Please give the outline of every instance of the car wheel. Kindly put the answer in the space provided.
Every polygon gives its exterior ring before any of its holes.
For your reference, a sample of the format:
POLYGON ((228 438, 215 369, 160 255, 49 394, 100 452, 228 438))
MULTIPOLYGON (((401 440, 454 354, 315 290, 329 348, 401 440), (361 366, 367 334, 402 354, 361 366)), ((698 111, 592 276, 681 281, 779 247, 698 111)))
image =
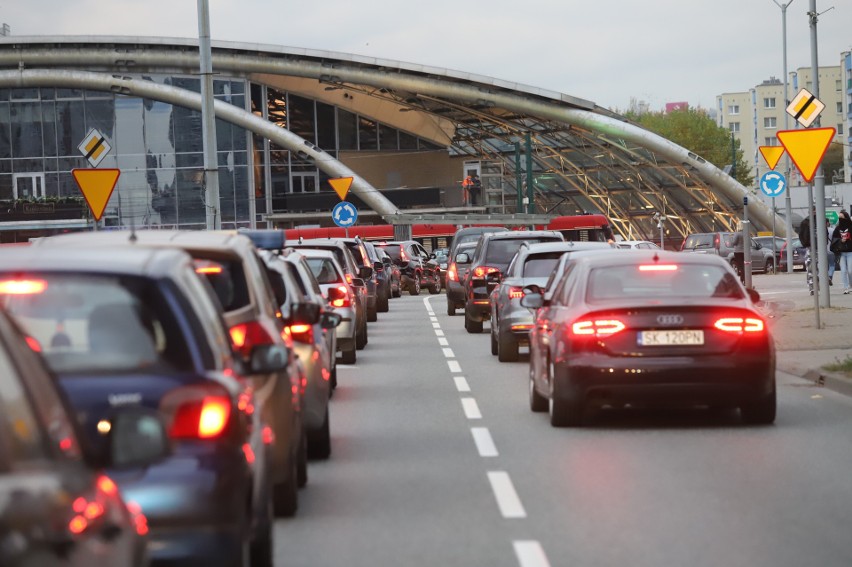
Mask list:
POLYGON ((389 312, 389 306, 390 290, 386 293, 382 294, 377 297, 377 311, 384 313, 389 312))
POLYGON ((392 290, 392 297, 396 298, 401 297, 402 290, 401 289, 401 285, 398 281, 396 287, 396 288, 392 290))
POLYGON ((472 319, 466 311, 465 314, 465 328, 467 332, 472 334, 477 333, 481 333, 483 329, 483 325, 482 321, 476 321, 472 319))
POLYGON ((307 435, 303 434, 299 449, 299 454, 297 468, 297 486, 300 488, 305 486, 308 481, 308 468, 307 464, 308 450, 308 442, 307 435))
POLYGON ((448 299, 447 302, 447 315, 450 316, 455 316, 456 312, 456 308, 455 307, 454 302, 448 299))
POLYGON ((357 350, 363 350, 367 343, 367 326, 365 320, 356 336, 356 342, 355 340, 357 350))
POLYGON ((536 413, 545 412, 548 408, 548 403, 547 399, 539 394, 535 388, 534 371, 532 362, 531 361, 529 375, 529 402, 531 411, 536 413))
POLYGON ((494 330, 496 327, 492 321, 490 334, 491 352, 492 355, 497 355, 499 351, 498 350, 498 344, 497 339, 495 336, 494 330))
POLYGON ((550 418, 550 422, 553 427, 577 427, 582 425, 583 411, 583 403, 579 400, 556 399, 558 387, 556 377, 556 366, 551 362, 550 365, 550 396, 548 402, 548 406, 550 418))
POLYGON ((518 343, 510 333, 506 333, 500 334, 498 328, 498 360, 501 362, 516 362, 519 358, 519 347, 518 343))
POLYGON ((353 345, 350 350, 343 350, 341 353, 341 362, 344 364, 355 364, 357 357, 356 346, 353 345))
MULTIPOLYGON (((273 567, 273 538, 272 534, 274 519, 272 500, 268 497, 264 499, 265 505, 265 509, 263 521, 259 522, 257 529, 250 547, 250 564, 254 567, 273 567)), ((245 561, 244 565, 249 565, 245 561)))
POLYGON ((411 296, 416 296, 420 294, 421 287, 419 274, 415 274, 413 281, 409 286, 409 292, 411 296))
POLYGON ((322 425, 319 430, 308 433, 308 456, 312 459, 328 459, 331 452, 331 445, 329 419, 329 411, 327 407, 326 410, 324 420, 322 425))
POLYGON ((768 425, 774 423, 776 416, 777 403, 774 385, 772 392, 756 401, 746 404, 740 407, 741 416, 744 422, 751 425, 768 425))
MULTIPOLYGON (((337 365, 335 360, 333 364, 330 376, 330 386, 329 397, 331 397, 333 391, 337 386, 337 365)), ((353 354, 354 356, 354 349, 353 354)))
POLYGON ((276 517, 290 517, 294 516, 298 508, 298 493, 297 489, 298 469, 296 459, 290 458, 290 465, 291 469, 288 481, 275 484, 273 487, 273 502, 274 512, 276 517))
POLYGON ((436 278, 434 284, 429 287, 429 290, 430 294, 436 294, 440 293, 441 289, 441 284, 440 279, 436 278))
MULTIPOLYGON (((377 304, 370 308, 368 306, 367 313, 367 322, 375 322, 378 320, 377 311, 377 304)), ((376 304, 378 303, 378 297, 376 300, 376 304)))

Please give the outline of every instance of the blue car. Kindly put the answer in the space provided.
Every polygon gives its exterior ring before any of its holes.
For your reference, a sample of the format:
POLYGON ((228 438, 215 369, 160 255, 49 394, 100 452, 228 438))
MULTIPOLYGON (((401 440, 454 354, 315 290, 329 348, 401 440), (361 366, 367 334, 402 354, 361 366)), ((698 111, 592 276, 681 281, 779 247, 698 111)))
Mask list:
MULTIPOLYGON (((192 258, 181 250, 126 246, 114 248, 80 249, 37 247, 0 251, 0 282, 28 282, 25 292, 6 297, 4 305, 40 349, 74 408, 88 442, 96 448, 109 438, 111 414, 118 408, 136 407, 158 411, 166 425, 173 449, 169 456, 150 466, 106 470, 128 500, 137 502, 148 521, 151 559, 158 562, 238 566, 271 565, 273 513, 270 494, 271 485, 266 463, 269 444, 250 382, 242 378, 242 372, 270 372, 287 363, 289 353, 279 345, 255 346, 246 369, 234 354, 221 310, 210 284, 197 274, 192 258)), ((137 447, 129 446, 124 449, 132 455, 137 447)))

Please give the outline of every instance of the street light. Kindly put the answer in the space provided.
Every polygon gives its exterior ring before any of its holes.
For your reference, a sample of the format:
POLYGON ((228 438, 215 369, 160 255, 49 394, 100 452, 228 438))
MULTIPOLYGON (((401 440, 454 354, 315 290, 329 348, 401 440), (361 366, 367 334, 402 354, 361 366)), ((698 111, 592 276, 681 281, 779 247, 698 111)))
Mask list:
MULTIPOLYGON (((787 258, 787 273, 793 273, 792 223, 791 200, 791 192, 788 187, 785 197, 786 250, 787 258)), ((783 69, 784 83, 784 109, 789 104, 788 87, 787 54, 786 12, 787 8, 795 0, 790 0, 782 5, 776 0, 772 1, 781 8, 782 16, 783 69)), ((786 178, 790 180, 790 162, 788 156, 785 161, 786 165, 786 178)), ((789 114, 784 111, 784 124, 785 130, 789 130, 789 114)), ((773 220, 775 214, 773 210, 773 220)))

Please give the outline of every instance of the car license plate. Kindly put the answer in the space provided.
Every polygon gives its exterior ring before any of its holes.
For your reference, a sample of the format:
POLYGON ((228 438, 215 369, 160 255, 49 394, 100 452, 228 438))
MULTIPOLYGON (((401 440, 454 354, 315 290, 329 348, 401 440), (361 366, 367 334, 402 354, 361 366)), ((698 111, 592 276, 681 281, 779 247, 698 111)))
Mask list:
POLYGON ((704 334, 703 330, 662 330, 660 331, 641 331, 638 337, 638 343, 643 346, 668 346, 691 345, 704 345, 704 334))

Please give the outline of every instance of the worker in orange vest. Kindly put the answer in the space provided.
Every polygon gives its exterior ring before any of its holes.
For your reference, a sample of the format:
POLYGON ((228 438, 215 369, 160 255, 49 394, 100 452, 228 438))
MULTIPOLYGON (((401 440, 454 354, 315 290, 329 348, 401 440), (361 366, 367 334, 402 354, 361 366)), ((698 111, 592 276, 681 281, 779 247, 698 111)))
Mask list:
POLYGON ((462 184, 464 192, 464 200, 466 205, 475 206, 479 204, 479 200, 481 189, 481 182, 476 173, 477 172, 471 172, 464 180, 462 184))

